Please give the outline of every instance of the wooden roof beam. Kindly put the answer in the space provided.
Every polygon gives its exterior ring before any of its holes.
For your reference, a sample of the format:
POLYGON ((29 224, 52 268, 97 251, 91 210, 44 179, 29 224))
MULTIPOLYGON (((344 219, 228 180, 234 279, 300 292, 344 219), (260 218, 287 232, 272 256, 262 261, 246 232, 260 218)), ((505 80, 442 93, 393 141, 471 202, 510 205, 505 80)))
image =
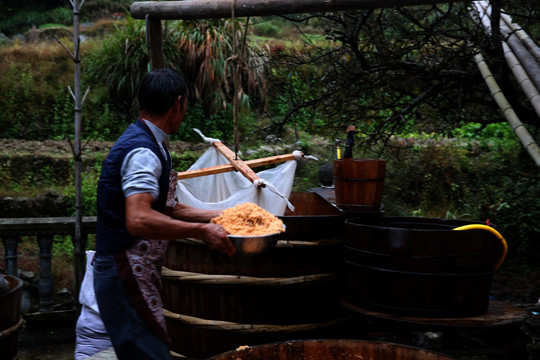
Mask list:
MULTIPOLYGON (((454 2, 460 0, 236 0, 235 11, 236 17, 282 15, 300 13, 307 13, 328 12, 356 9, 384 8, 454 2)), ((175 20, 225 18, 232 18, 232 7, 235 0, 187 0, 183 1, 148 1, 134 2, 130 9, 132 16, 137 19, 144 19, 148 16, 148 20, 175 20)))

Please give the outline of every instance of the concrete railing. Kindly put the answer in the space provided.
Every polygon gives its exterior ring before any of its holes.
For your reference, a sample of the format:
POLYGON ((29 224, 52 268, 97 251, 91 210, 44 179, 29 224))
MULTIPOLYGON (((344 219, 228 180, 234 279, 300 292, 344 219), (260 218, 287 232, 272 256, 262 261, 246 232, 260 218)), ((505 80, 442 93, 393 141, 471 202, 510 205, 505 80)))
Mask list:
MULTIPOLYGON (((75 229, 75 218, 67 217, 51 217, 47 218, 0 218, 0 237, 2 240, 5 251, 5 257, 6 271, 8 275, 18 276, 18 245, 22 236, 36 236, 39 249, 39 280, 38 287, 40 311, 49 311, 53 304, 54 285, 52 275, 52 248, 54 236, 59 235, 71 235, 74 239, 75 229)), ((74 267, 75 267, 75 289, 77 293, 83 278, 80 275, 80 269, 84 269, 85 253, 84 248, 89 234, 96 234, 97 217, 84 217, 81 225, 82 239, 82 251, 75 255, 74 267)))

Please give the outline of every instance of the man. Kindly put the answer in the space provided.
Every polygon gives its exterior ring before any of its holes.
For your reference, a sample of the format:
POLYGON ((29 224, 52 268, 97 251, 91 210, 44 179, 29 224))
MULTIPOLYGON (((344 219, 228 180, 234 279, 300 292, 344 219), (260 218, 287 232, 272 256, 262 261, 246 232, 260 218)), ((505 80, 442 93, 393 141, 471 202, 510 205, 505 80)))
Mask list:
POLYGON ((187 90, 184 80, 172 70, 159 69, 145 75, 140 84, 138 99, 141 111, 137 122, 129 126, 117 141, 104 162, 99 182, 97 199, 98 221, 94 267, 94 286, 100 313, 119 360, 128 359, 170 359, 167 334, 159 290, 161 283, 160 272, 168 239, 188 237, 200 239, 210 248, 232 256, 235 250, 224 229, 219 225, 208 223, 210 219, 219 215, 220 211, 197 209, 177 203, 174 198, 176 179, 175 174, 171 172, 170 154, 166 146, 168 135, 177 132, 185 114, 187 102, 187 90))

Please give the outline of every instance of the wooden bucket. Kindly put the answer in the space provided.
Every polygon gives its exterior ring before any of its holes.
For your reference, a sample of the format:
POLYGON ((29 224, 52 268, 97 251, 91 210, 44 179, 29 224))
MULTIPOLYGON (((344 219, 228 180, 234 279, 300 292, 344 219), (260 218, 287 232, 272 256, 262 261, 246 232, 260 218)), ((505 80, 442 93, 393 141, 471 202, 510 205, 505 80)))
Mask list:
POLYGON ((345 261, 347 265, 348 281, 348 293, 350 302, 367 309, 388 313, 410 316, 435 317, 464 317, 480 315, 487 312, 493 272, 504 256, 505 250, 502 241, 488 231, 480 230, 454 231, 457 226, 471 224, 471 222, 423 218, 389 218, 381 218, 375 223, 366 224, 360 219, 350 219, 345 222, 345 261))
POLYGON ((385 342, 368 341, 358 340, 344 340, 340 339, 330 340, 326 339, 324 340, 315 340, 293 341, 269 344, 259 345, 251 347, 244 347, 212 357, 211 360, 248 360, 269 359, 292 360, 302 359, 307 360, 349 360, 362 359, 391 360, 451 360, 451 357, 424 349, 408 346, 385 342))
POLYGON ((376 212, 380 211, 383 188, 386 172, 386 164, 385 160, 379 159, 357 159, 347 158, 334 161, 334 182, 336 202, 337 206, 346 211, 365 212, 376 212))
MULTIPOLYGON (((287 239, 287 232, 293 229, 287 225, 287 231, 271 252, 256 255, 228 257, 214 251, 209 251, 201 241, 190 239, 182 239, 170 242, 162 275, 163 286, 162 290, 163 304, 173 352, 193 358, 206 358, 248 344, 255 344, 319 336, 328 336, 350 317, 339 302, 346 292, 346 281, 341 238, 320 238, 306 239, 287 239)), ((316 215, 319 223, 337 221, 334 215, 316 215)), ((343 218, 340 226, 335 228, 336 233, 343 227, 343 218)), ((296 219, 290 223, 300 223, 301 219, 296 219)), ((291 233, 297 234, 298 228, 291 233)))
POLYGON ((20 310, 22 293, 22 287, 23 283, 21 279, 8 275, 7 279, 10 286, 10 290, 0 296, 0 360, 9 360, 17 358, 18 354, 18 334, 23 322, 20 310))

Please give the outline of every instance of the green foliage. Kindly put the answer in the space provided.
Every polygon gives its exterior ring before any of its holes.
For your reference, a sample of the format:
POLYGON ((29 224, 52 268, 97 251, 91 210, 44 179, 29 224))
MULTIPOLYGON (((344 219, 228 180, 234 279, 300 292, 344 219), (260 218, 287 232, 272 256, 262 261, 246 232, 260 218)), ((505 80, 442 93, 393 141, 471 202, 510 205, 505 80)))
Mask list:
POLYGON ((74 257, 74 248, 71 236, 58 236, 58 235, 54 237, 52 248, 52 255, 53 259, 64 259, 68 261, 73 261, 74 257))
POLYGON ((270 22, 260 22, 262 23, 258 23, 253 26, 253 30, 254 34, 258 36, 273 37, 279 38, 282 34, 282 29, 276 25, 270 22))
POLYGON ((8 36, 11 36, 18 33, 24 33, 33 26, 39 26, 48 23, 53 23, 65 25, 70 25, 73 21, 73 15, 72 10, 66 7, 59 7, 46 10, 41 4, 37 4, 30 9, 22 11, 18 11, 9 16, 0 19, 0 31, 8 36))
POLYGON ((110 98, 115 106, 130 117, 134 117, 136 113, 132 108, 136 97, 138 82, 149 69, 149 56, 143 22, 129 18, 124 22, 115 26, 115 31, 101 41, 94 44, 86 56, 81 59, 85 68, 84 75, 86 82, 93 84, 105 85, 108 89, 110 98))
POLYGON ((422 209, 424 216, 446 217, 447 213, 460 218, 486 219, 485 209, 494 202, 501 184, 493 183, 493 179, 500 178, 499 170, 508 171, 519 152, 519 144, 514 140, 510 142, 496 144, 486 138, 484 142, 476 141, 466 141, 441 137, 428 137, 424 135, 405 139, 396 139, 391 143, 392 149, 386 152, 387 160, 387 195, 390 202, 388 209, 392 212, 400 212, 405 209, 422 209))
POLYGON ((69 59, 60 47, 49 47, 41 45, 32 47, 15 44, 4 48, 0 48, 0 91, 3 95, 0 99, 0 138, 23 138, 29 140, 45 139, 57 131, 54 126, 58 125, 58 112, 61 108, 65 108, 65 98, 59 94, 62 87, 67 93, 66 80, 72 76, 72 68, 69 59), (60 100, 60 104, 56 104, 57 100, 60 100))
MULTIPOLYGON (((82 216, 96 216, 97 186, 101 169, 102 162, 98 156, 94 164, 94 170, 85 172, 85 173, 81 180, 82 204, 83 205, 82 212, 82 216)), ((75 205, 76 201, 75 186, 69 187, 64 190, 63 196, 67 198, 69 204, 67 211, 70 216, 75 216, 75 205)), ((71 181, 73 184, 73 179, 71 181)))
POLYGON ((185 151, 180 154, 173 152, 171 154, 173 169, 178 172, 185 171, 195 162, 199 159, 200 154, 190 151, 185 151))
POLYGON ((189 106, 184 119, 177 133, 170 136, 171 140, 176 141, 176 140, 200 142, 201 140, 200 136, 192 130, 195 128, 199 129, 205 136, 219 139, 226 142, 232 138, 233 130, 233 123, 232 112, 228 109, 220 111, 216 113, 207 115, 203 108, 203 103, 197 102, 190 106, 189 106))

